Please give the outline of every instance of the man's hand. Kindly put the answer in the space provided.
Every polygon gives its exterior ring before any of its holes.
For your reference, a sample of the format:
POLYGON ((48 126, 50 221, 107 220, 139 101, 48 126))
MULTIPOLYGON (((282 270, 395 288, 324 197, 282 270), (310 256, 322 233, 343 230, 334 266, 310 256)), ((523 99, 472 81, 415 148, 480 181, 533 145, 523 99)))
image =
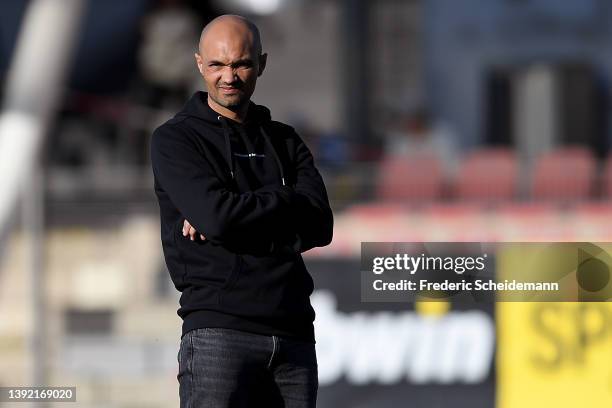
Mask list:
MULTIPOLYGON (((183 236, 189 236, 190 240, 194 241, 197 233, 196 229, 189 223, 187 219, 185 219, 184 222, 182 232, 183 232, 183 236)), ((203 242, 206 239, 204 235, 200 233, 200 237, 203 242)))

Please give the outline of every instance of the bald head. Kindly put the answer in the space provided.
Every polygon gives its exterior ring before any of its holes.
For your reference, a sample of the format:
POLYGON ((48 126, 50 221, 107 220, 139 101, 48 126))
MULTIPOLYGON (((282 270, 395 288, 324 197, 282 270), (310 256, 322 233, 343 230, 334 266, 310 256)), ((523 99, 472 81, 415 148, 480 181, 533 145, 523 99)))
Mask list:
POLYGON ((248 109, 250 99, 255 89, 257 78, 262 75, 266 65, 267 55, 262 53, 262 49, 259 31, 253 23, 243 17, 235 15, 223 15, 212 20, 209 24, 205 26, 200 37, 199 50, 195 55, 196 63, 208 90, 208 104, 216 111, 224 116, 237 119, 244 118, 248 109))
POLYGON ((229 39, 235 39, 239 41, 243 41, 251 48, 254 57, 261 55, 262 49, 260 34, 256 25, 248 19, 238 15, 223 15, 214 19, 203 28, 200 38, 198 48, 200 54, 205 53, 207 47, 213 46, 220 41, 226 41, 229 39))

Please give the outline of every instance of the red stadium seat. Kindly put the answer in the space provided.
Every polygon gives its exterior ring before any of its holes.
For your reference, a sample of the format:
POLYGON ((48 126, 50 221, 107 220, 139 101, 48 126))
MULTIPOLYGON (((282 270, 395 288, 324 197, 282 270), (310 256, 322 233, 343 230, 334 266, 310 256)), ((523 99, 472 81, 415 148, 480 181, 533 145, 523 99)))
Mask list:
POLYGON ((456 197, 461 200, 466 201, 495 202, 508 201, 513 199, 517 196, 518 167, 515 153, 510 149, 502 148, 481 149, 470 153, 461 164, 455 190, 456 197))
POLYGON ((379 168, 377 191, 377 199, 387 202, 406 202, 404 203, 433 201, 439 199, 441 195, 443 186, 443 176, 441 167, 438 159, 430 155, 425 155, 421 156, 392 156, 384 158, 379 168))
POLYGON ((596 165, 595 160, 590 151, 582 147, 569 147, 555 150, 545 154, 535 163, 533 179, 531 185, 531 198, 535 200, 544 201, 577 202, 589 199, 592 191, 596 165))
POLYGON ((612 199, 612 153, 610 153, 607 158, 604 165, 602 184, 602 192, 603 198, 608 199, 612 199))

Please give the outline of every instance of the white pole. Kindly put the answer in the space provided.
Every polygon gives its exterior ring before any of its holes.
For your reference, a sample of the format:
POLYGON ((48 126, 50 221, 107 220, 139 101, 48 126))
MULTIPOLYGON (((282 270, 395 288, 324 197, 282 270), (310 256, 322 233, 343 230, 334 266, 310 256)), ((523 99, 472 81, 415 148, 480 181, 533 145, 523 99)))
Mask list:
POLYGON ((31 369, 30 386, 46 386, 46 350, 45 337, 44 257, 43 193, 42 176, 38 155, 49 124, 57 110, 75 40, 78 36, 78 28, 84 8, 85 0, 31 0, 26 13, 6 81, 5 97, 0 118, 0 184, 4 192, 0 195, 0 237, 8 226, 12 211, 20 192, 24 192, 24 225, 30 238, 27 264, 31 290, 31 324, 29 334, 29 365, 31 369))
POLYGON ((78 24, 84 8, 84 0, 32 0, 25 15, 15 52, 6 79, 5 97, 0 115, 0 182, 3 192, 0 196, 0 230, 6 227, 20 191, 35 161, 50 120, 56 112, 63 87, 69 60, 77 34, 78 24))

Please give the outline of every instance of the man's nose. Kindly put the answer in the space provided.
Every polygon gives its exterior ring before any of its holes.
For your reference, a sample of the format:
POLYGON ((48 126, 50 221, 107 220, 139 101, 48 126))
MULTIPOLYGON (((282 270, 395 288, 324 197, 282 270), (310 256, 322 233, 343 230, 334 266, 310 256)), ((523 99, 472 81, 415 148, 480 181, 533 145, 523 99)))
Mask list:
POLYGON ((224 67, 221 78, 224 83, 232 83, 235 81, 236 75, 236 70, 232 67, 224 67))

